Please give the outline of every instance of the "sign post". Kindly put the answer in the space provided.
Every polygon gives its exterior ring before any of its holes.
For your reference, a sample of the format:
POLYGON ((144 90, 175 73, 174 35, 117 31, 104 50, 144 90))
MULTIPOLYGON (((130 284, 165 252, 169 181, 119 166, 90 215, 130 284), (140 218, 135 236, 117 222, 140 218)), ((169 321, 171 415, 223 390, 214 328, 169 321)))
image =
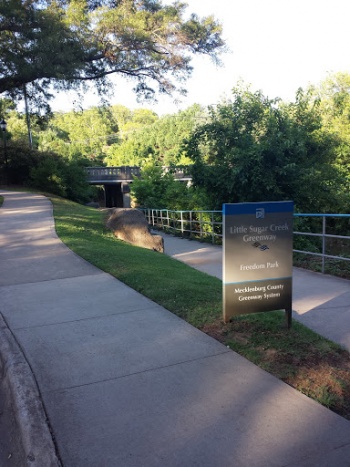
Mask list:
POLYGON ((293 201, 279 202, 223 204, 223 307, 224 321, 228 322, 234 315, 280 310, 286 311, 288 329, 291 325, 292 303, 293 228, 293 201))

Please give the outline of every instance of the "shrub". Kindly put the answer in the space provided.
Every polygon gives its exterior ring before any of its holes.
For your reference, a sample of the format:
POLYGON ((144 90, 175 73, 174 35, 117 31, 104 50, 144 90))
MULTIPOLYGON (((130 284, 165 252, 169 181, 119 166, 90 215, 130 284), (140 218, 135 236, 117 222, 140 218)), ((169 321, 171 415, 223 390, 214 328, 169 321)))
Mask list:
MULTIPOLYGON (((68 160, 55 153, 46 151, 43 152, 28 148, 25 142, 20 140, 15 141, 9 140, 7 146, 7 154, 8 168, 7 179, 9 184, 20 185, 29 185, 39 190, 65 197, 74 201, 83 203, 92 199, 94 191, 92 187, 88 185, 84 168, 85 161, 80 162, 68 160)), ((0 152, 0 170, 3 175, 5 172, 5 159, 2 147, 2 152, 0 152)))

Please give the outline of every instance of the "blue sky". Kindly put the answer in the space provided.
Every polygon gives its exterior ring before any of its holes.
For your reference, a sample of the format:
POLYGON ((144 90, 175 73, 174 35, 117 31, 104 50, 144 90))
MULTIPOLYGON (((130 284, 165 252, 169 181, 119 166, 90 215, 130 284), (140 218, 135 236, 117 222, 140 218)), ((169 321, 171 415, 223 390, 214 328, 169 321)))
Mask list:
MULTIPOLYGON (((229 97, 231 90, 240 79, 251 85, 253 90, 261 89, 269 98, 280 97, 285 100, 293 100, 298 87, 305 87, 310 83, 317 84, 331 73, 342 71, 350 73, 350 44, 349 21, 350 5, 348 0, 192 0, 186 0, 189 5, 187 12, 196 12, 201 16, 214 15, 223 25, 224 31, 223 35, 231 52, 221 56, 224 67, 218 68, 206 57, 195 58, 193 62, 194 70, 192 77, 187 84, 188 94, 179 105, 175 105, 170 97, 161 98, 158 105, 146 104, 142 106, 152 109, 159 114, 170 113, 186 108, 194 103, 205 105, 217 104, 225 96, 229 97)), ((140 106, 132 92, 132 84, 118 77, 111 104, 122 104, 132 109, 140 106)), ((68 95, 60 95, 53 105, 54 110, 72 108, 75 97, 68 95)), ((98 98, 90 92, 83 104, 83 108, 98 104, 98 98)), ((167 0, 163 3, 172 3, 167 0)))

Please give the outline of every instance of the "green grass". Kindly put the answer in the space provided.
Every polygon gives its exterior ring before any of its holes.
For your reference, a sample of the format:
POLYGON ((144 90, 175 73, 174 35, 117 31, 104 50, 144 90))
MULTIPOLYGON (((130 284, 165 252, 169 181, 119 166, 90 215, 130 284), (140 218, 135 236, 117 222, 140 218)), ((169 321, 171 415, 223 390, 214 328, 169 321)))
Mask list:
POLYGON ((109 273, 144 295, 198 327, 206 322, 214 320, 220 315, 222 307, 221 281, 191 268, 186 265, 167 256, 159 253, 130 245, 115 238, 113 234, 104 227, 104 212, 100 211, 57 198, 51 198, 53 203, 56 228, 58 235, 67 246, 79 255, 99 268, 109 273))
POLYGON ((4 197, 0 196, 0 207, 1 207, 4 201, 4 197))
POLYGON ((223 343, 261 367, 305 394, 350 420, 350 360, 349 353, 337 345, 320 336, 294 320, 290 330, 286 329, 284 312, 262 313, 237 317, 227 324, 222 322, 222 282, 216 278, 209 276, 165 255, 130 245, 118 240, 104 226, 105 213, 58 198, 52 197, 56 227, 56 231, 63 242, 76 253, 104 271, 110 274, 223 343))

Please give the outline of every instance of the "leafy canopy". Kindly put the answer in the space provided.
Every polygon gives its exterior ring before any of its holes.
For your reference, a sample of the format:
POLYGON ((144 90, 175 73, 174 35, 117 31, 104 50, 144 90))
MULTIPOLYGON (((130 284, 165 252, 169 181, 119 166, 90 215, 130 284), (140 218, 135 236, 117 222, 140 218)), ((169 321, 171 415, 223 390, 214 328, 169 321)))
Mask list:
POLYGON ((101 93, 108 88, 108 76, 116 73, 136 80, 135 92, 140 96, 150 98, 157 92, 172 94, 191 73, 191 59, 194 54, 205 54, 217 60, 218 53, 224 49, 224 43, 221 37, 222 29, 212 16, 200 19, 194 14, 185 20, 186 3, 176 1, 170 5, 163 5, 160 0, 2 0, 0 4, 0 93, 7 93, 15 97, 22 91, 24 85, 29 85, 31 96, 49 98, 51 88, 78 88, 85 82, 93 80, 101 93))
POLYGON ((211 109, 211 121, 203 126, 198 127, 187 141, 184 148, 194 163, 192 170, 193 182, 195 186, 204 188, 211 200, 211 208, 220 209, 223 203, 232 202, 287 200, 294 200, 299 209, 306 212, 317 212, 334 211, 339 209, 340 199, 339 195, 344 179, 335 164, 338 140, 323 127, 319 102, 312 94, 300 90, 297 94, 295 102, 286 104, 266 98, 260 91, 254 93, 244 86, 238 86, 233 91, 233 101, 223 103, 211 109))
MULTIPOLYGON (((110 166, 117 165, 138 165, 142 166, 147 162, 152 161, 157 165, 163 165, 168 166, 172 164, 179 165, 188 165, 191 161, 182 153, 182 144, 184 139, 189 137, 195 127, 204 117, 204 111, 199 105, 195 104, 187 109, 176 114, 164 116, 147 125, 147 122, 143 122, 143 126, 136 127, 135 123, 128 125, 124 125, 124 131, 122 131, 122 140, 109 148, 105 162, 110 166)), ((134 117, 133 122, 137 122, 134 117)))

